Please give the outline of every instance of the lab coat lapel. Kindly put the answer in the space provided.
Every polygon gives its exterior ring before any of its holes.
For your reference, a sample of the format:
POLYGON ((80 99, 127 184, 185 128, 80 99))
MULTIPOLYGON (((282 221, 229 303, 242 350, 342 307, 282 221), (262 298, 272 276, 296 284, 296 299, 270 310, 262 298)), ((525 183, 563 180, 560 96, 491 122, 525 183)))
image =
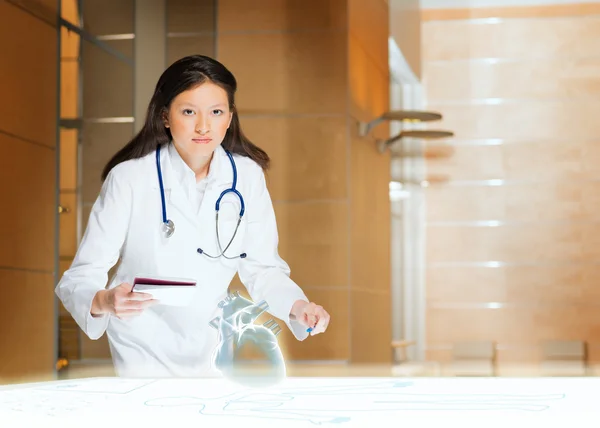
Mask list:
POLYGON ((165 199, 167 203, 167 217, 171 217, 176 213, 170 214, 175 209, 179 214, 184 216, 186 220, 195 223, 197 217, 194 211, 191 203, 187 197, 181 185, 177 180, 176 174, 171 162, 167 146, 162 146, 160 155, 165 195, 165 199))
POLYGON ((169 198, 169 202, 170 206, 174 209, 178 211, 189 221, 193 224, 197 221, 197 215, 194 211, 190 201, 186 195, 181 185, 176 184, 171 187, 169 198))
POLYGON ((201 236, 212 241, 216 238, 215 232, 216 208, 216 202, 222 192, 231 186, 233 181, 232 170, 230 166, 230 162, 223 148, 219 145, 215 151, 215 156, 219 156, 217 163, 216 161, 217 172, 215 181, 207 187, 201 206, 199 214, 199 220, 201 236))
POLYGON ((200 237, 210 239, 214 237, 215 213, 215 204, 221 193, 232 185, 233 181, 233 175, 231 165, 228 157, 224 149, 219 145, 215 150, 215 156, 218 156, 217 162, 214 163, 216 174, 214 182, 210 183, 207 187, 199 212, 195 212, 180 183, 178 183, 176 173, 171 163, 167 147, 161 148, 161 161, 163 178, 165 190, 165 197, 168 203, 167 216, 170 210, 175 210, 193 224, 198 224, 200 237))

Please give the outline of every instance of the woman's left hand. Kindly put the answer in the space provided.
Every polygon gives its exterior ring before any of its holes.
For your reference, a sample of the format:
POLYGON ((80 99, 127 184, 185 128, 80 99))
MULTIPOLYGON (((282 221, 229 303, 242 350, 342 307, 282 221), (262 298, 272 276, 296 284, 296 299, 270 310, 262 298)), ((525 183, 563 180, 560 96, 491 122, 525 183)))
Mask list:
POLYGON ((329 314, 320 306, 312 302, 307 302, 302 300, 298 300, 294 304, 291 312, 292 318, 304 325, 308 328, 313 330, 310 331, 311 335, 314 335, 325 332, 328 326, 330 319, 329 314))

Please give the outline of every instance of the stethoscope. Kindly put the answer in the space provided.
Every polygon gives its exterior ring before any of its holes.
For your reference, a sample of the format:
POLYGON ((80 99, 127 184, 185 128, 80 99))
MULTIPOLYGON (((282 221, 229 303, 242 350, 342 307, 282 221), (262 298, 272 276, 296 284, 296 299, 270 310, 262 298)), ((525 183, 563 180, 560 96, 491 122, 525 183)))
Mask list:
MULTIPOLYGON (((245 205, 244 200, 240 192, 236 189, 237 179, 237 170, 235 162, 230 152, 225 150, 231 164, 233 173, 233 179, 232 186, 221 193, 215 204, 216 214, 216 232, 218 248, 221 254, 214 256, 210 255, 200 248, 196 249, 198 253, 214 259, 221 257, 229 259, 242 258, 247 257, 246 253, 243 253, 238 256, 228 257, 225 253, 232 243, 236 236, 240 224, 245 211, 245 205), (234 233, 226 247, 223 250, 220 242, 218 222, 220 205, 222 198, 229 193, 233 193, 239 198, 241 206, 238 219, 234 233)), ((158 177, 161 195, 162 211, 162 223, 161 227, 166 238, 170 238, 175 233, 175 226, 172 220, 167 219, 167 215, 165 197, 160 160, 160 146, 158 146, 156 152, 156 158, 158 177)))

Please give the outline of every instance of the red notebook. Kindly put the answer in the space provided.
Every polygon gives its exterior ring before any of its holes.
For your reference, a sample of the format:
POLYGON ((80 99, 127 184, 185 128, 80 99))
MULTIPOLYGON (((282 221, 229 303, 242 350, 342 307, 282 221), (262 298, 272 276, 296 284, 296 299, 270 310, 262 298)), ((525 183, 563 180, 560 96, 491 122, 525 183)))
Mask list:
POLYGON ((154 299, 158 300, 159 304, 171 306, 188 306, 194 297, 196 289, 196 281, 187 279, 165 278, 136 277, 131 291, 146 293, 152 295, 154 299))
POLYGON ((165 278, 156 278, 140 277, 136 277, 134 280, 133 289, 137 285, 143 285, 166 286, 195 286, 197 282, 190 280, 185 280, 165 278))

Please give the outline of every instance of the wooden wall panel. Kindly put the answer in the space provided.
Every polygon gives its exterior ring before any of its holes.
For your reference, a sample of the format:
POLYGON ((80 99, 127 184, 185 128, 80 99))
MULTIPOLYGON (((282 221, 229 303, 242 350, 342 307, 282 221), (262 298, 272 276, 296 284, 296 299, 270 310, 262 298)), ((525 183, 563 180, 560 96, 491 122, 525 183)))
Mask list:
POLYGON ((0 81, 11 83, 3 85, 3 98, 6 102, 0 103, 0 130, 49 147, 55 147, 57 83, 56 54, 57 37, 55 28, 6 1, 0 3, 0 40, 11 41, 15 39, 15 34, 19 34, 19 43, 3 43, 2 60, 3 65, 0 69, 0 81), (30 123, 35 120, 35 127, 30 123))
POLYGON ((215 39, 215 35, 210 35, 195 37, 170 37, 167 41, 167 57, 166 64, 169 65, 182 58, 189 55, 195 55, 199 54, 214 57, 216 44, 215 39))
POLYGON ((348 0, 348 14, 349 32, 357 41, 369 55, 373 66, 385 71, 389 70, 388 49, 388 40, 390 33, 389 28, 389 6, 387 1, 381 0, 348 0))
POLYGON ((220 0, 218 7, 218 44, 217 58, 233 72, 238 82, 236 102, 243 129, 253 141, 269 153, 273 166, 267 178, 278 221, 280 254, 290 265, 293 279, 304 289, 310 299, 328 306, 331 314, 340 320, 335 340, 329 346, 325 336, 297 342, 286 328, 278 338, 288 360, 319 359, 349 359, 348 334, 339 334, 340 329, 346 329, 349 316, 348 299, 348 214, 346 176, 347 143, 346 134, 346 57, 345 7, 341 7, 338 15, 328 14, 329 10, 341 1, 295 3, 271 1, 241 6, 239 1, 220 0))
POLYGON ((275 209, 280 237, 279 244, 280 255, 289 263, 293 273, 291 277, 303 286, 336 287, 347 286, 349 280, 347 250, 349 244, 347 207, 345 203, 323 202, 275 203, 275 209))
POLYGON ((84 17, 84 27, 90 34, 97 35, 125 34, 134 33, 134 6, 135 0, 87 0, 82 3, 82 10, 81 12, 84 17))
POLYGON ((212 36, 216 25, 215 19, 216 7, 216 1, 167 0, 166 5, 166 24, 169 33, 196 33, 201 32, 212 36))
POLYGON ((347 179, 347 159, 343 154, 347 149, 346 119, 338 116, 316 118, 308 117, 269 117, 265 118, 255 117, 243 117, 244 131, 250 140, 266 151, 272 158, 271 168, 267 174, 267 180, 272 199, 277 203, 313 200, 337 200, 342 201, 348 196, 347 179))
POLYGON ((0 159, 0 179, 2 183, 12 183, 16 185, 4 185, 0 187, 0 196, 6 209, 0 210, 0 224, 6 225, 0 229, 0 265, 17 269, 50 272, 54 271, 54 246, 55 230, 54 225, 56 180, 55 179, 55 154, 54 149, 29 143, 0 133, 0 149, 4 154, 0 159))
POLYGON ((363 288, 353 287, 351 293, 352 300, 350 325, 352 334, 350 339, 352 363, 370 363, 387 364, 391 363, 393 355, 391 347, 391 302, 389 289, 379 291, 373 290, 372 285, 368 284, 363 288))
POLYGON ((348 65, 351 121, 349 133, 350 139, 350 169, 348 179, 350 191, 350 276, 351 300, 350 341, 352 362, 363 363, 391 363, 391 315, 390 294, 391 273, 390 246, 390 218, 389 183, 391 179, 389 153, 381 154, 376 150, 375 138, 389 138, 389 124, 381 124, 368 136, 363 138, 358 135, 357 120, 369 121, 390 109, 389 92, 390 85, 388 51, 389 23, 389 7, 385 1, 349 0, 349 36, 348 41, 349 61, 348 65))
MULTIPOLYGON (((237 105, 245 131, 252 140, 270 154, 273 166, 268 175, 268 183, 275 205, 280 236, 280 254, 290 265, 293 277, 306 292, 310 299, 325 306, 333 317, 328 333, 297 343, 286 329, 279 338, 289 360, 321 360, 383 361, 390 356, 390 313, 387 307, 389 288, 389 207, 388 203, 389 159, 376 153, 372 137, 362 140, 357 137, 357 120, 369 118, 388 109, 389 85, 387 44, 388 32, 388 7, 386 1, 340 0, 293 2, 270 0, 248 4, 239 0, 220 0, 218 7, 218 59, 231 69, 239 83, 237 105), (376 310, 379 316, 358 322, 356 317, 376 310), (364 346, 365 339, 370 343, 368 350, 364 346)), ((386 136, 386 126, 381 126, 376 135, 386 136)), ((231 288, 238 289, 243 286, 236 280, 231 288)))
POLYGON ((51 271, 46 273, 22 270, 23 271, 0 269, 0 283, 3 288, 3 297, 0 301, 0 335, 2 339, 0 343, 0 384, 11 382, 29 382, 47 380, 53 380, 55 359, 54 353, 56 336, 55 331, 55 323, 53 277, 51 271))
POLYGON ((218 33, 250 32, 255 31, 285 32, 297 30, 328 30, 335 29, 342 30, 347 29, 347 0, 304 0, 300 2, 292 2, 284 0, 262 0, 260 3, 256 2, 250 3, 245 0, 218 0, 218 33))
MULTIPOLYGON (((372 53, 365 49, 359 37, 351 33, 348 42, 348 67, 350 98, 350 113, 354 119, 367 122, 387 111, 389 104, 389 72, 387 67, 383 67, 372 59, 372 53)), ((378 125, 363 141, 363 144, 370 144, 375 137, 385 138, 389 133, 389 122, 378 125)), ((352 126, 352 132, 356 131, 358 126, 352 126)))
POLYGON ((9 2, 0 2, 0 37, 3 41, 0 79, 5 82, 0 109, 0 172, 0 196, 3 208, 0 217, 0 283, 3 294, 0 305, 0 383, 40 380, 50 380, 54 375, 55 351, 55 313, 53 281, 55 259, 56 177, 57 31, 53 24, 56 20, 56 2, 46 1, 37 5, 34 11, 17 7, 9 2))
POLYGON ((322 114, 341 113, 345 112, 346 77, 346 34, 339 30, 323 30, 327 33, 309 31, 295 32, 228 34, 219 34, 218 57, 236 76, 239 88, 236 98, 239 111, 243 114, 322 114))
MULTIPOLYGON (((352 153, 351 160, 351 174, 350 178, 352 193, 351 235, 352 239, 351 268, 352 288, 370 289, 379 292, 390 293, 390 270, 386 267, 391 264, 390 257, 391 238, 390 234, 391 210, 389 202, 389 188, 390 176, 389 157, 378 152, 373 142, 369 139, 360 138, 355 130, 351 130, 352 153)), ((380 309, 389 315, 387 307, 380 309)))

